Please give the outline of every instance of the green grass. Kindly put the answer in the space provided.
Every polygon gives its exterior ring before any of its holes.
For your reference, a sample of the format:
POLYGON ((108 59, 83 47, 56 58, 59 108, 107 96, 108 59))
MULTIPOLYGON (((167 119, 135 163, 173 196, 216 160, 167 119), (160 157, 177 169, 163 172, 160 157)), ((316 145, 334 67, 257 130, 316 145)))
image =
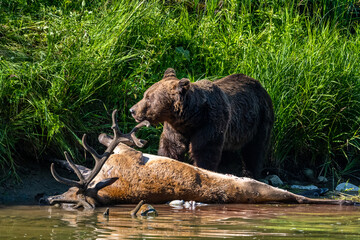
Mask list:
MULTIPOLYGON (((98 133, 109 130, 111 111, 119 108, 119 124, 123 131, 128 131, 136 124, 128 113, 128 109, 141 98, 144 91, 153 83, 159 80, 167 67, 175 67, 179 77, 188 77, 194 81, 204 78, 214 79, 234 73, 243 73, 260 80, 273 99, 276 119, 268 165, 296 172, 303 167, 314 167, 318 173, 340 177, 359 176, 360 157, 360 39, 359 16, 360 6, 357 1, 314 1, 256 1, 252 0, 236 1, 129 1, 84 1, 63 0, 55 4, 47 0, 0 0, 0 165, 5 178, 16 173, 17 165, 25 161, 36 164, 52 157, 62 158, 63 150, 70 151, 80 162, 83 158, 80 140, 82 133, 90 133, 91 144, 98 146, 95 142, 98 133)), ((151 141, 150 145, 144 151, 155 153, 161 128, 150 128, 141 132, 140 136, 151 141)))

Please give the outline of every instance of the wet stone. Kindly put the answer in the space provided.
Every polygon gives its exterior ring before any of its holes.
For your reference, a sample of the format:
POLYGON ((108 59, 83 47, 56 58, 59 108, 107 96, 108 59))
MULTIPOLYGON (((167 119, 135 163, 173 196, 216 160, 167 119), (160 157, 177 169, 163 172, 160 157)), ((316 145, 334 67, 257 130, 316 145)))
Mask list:
POLYGON ((336 188, 337 191, 346 191, 357 192, 359 191, 359 187, 353 184, 346 182, 342 183, 340 183, 336 188))

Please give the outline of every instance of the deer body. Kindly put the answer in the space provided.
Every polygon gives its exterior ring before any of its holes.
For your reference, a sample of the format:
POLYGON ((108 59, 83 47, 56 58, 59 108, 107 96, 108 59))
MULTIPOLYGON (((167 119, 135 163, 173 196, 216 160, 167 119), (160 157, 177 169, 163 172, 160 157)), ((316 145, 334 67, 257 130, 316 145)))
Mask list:
MULTIPOLYGON (((266 184, 249 178, 230 176, 213 172, 190 165, 179 161, 164 157, 142 153, 121 143, 120 143, 106 162, 98 174, 89 185, 93 185, 105 179, 114 178, 118 178, 114 183, 100 190, 97 197, 97 205, 111 205, 125 203, 137 203, 142 200, 151 203, 165 203, 172 200, 180 199, 188 201, 191 200, 207 203, 266 203, 273 202, 296 203, 307 203, 340 204, 340 201, 336 200, 310 199, 266 184)), ((70 191, 63 194, 68 195, 76 194, 76 191, 70 191)), ((75 198, 75 196, 70 196, 70 198, 75 198)))
POLYGON ((118 177, 118 180, 111 185, 99 191, 99 200, 104 204, 129 203, 136 203, 144 199, 150 203, 164 203, 175 199, 192 200, 200 202, 215 203, 250 203, 273 202, 296 202, 296 196, 291 193, 248 178, 240 178, 233 176, 229 176, 209 171, 181 162, 168 158, 144 154, 120 143, 112 155, 94 180, 96 182, 107 178, 118 177))
MULTIPOLYGON (((326 199, 312 199, 283 190, 249 178, 231 176, 213 172, 165 157, 142 153, 122 143, 122 136, 118 129, 114 111, 113 118, 114 139, 103 134, 99 136, 99 141, 108 147, 103 155, 97 154, 92 148, 88 146, 84 136, 83 141, 84 147, 94 156, 96 163, 92 171, 74 164, 68 154, 65 154, 68 164, 78 176, 80 181, 65 179, 57 174, 53 164, 51 169, 54 176, 58 181, 72 186, 66 193, 47 198, 48 203, 74 203, 76 207, 92 208, 98 205, 111 205, 125 203, 137 203, 142 200, 148 203, 164 203, 174 200, 194 201, 208 203, 266 203, 273 202, 296 203, 331 204, 354 204, 350 201, 326 199)), ((134 129, 128 136, 136 145, 141 146, 141 141, 134 136, 134 129)))

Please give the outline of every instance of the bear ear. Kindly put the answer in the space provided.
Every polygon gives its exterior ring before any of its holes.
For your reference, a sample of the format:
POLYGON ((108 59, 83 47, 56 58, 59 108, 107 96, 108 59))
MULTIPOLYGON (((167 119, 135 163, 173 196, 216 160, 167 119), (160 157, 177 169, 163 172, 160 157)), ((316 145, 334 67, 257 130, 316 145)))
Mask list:
POLYGON ((174 77, 176 77, 176 74, 174 69, 172 68, 168 68, 165 72, 163 78, 174 77))
POLYGON ((177 91, 181 94, 185 94, 188 89, 189 89, 190 85, 190 80, 186 78, 181 78, 183 79, 179 80, 177 88, 177 91))

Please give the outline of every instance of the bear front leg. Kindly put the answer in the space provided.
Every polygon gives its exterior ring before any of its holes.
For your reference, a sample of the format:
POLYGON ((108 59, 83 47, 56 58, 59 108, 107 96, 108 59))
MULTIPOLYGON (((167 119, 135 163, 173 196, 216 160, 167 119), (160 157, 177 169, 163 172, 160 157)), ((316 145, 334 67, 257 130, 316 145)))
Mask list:
POLYGON ((221 158, 224 142, 224 138, 223 134, 219 134, 214 136, 209 136, 208 128, 205 132, 199 131, 196 135, 192 137, 190 144, 190 154, 195 166, 203 168, 209 170, 213 171, 217 171, 221 158), (207 136, 212 138, 208 139, 207 140, 207 136))
POLYGON ((171 127, 171 125, 166 122, 164 124, 163 131, 160 138, 159 148, 158 151, 158 155, 167 157, 181 161, 185 161, 185 155, 188 151, 189 141, 183 135, 179 133, 171 127))

